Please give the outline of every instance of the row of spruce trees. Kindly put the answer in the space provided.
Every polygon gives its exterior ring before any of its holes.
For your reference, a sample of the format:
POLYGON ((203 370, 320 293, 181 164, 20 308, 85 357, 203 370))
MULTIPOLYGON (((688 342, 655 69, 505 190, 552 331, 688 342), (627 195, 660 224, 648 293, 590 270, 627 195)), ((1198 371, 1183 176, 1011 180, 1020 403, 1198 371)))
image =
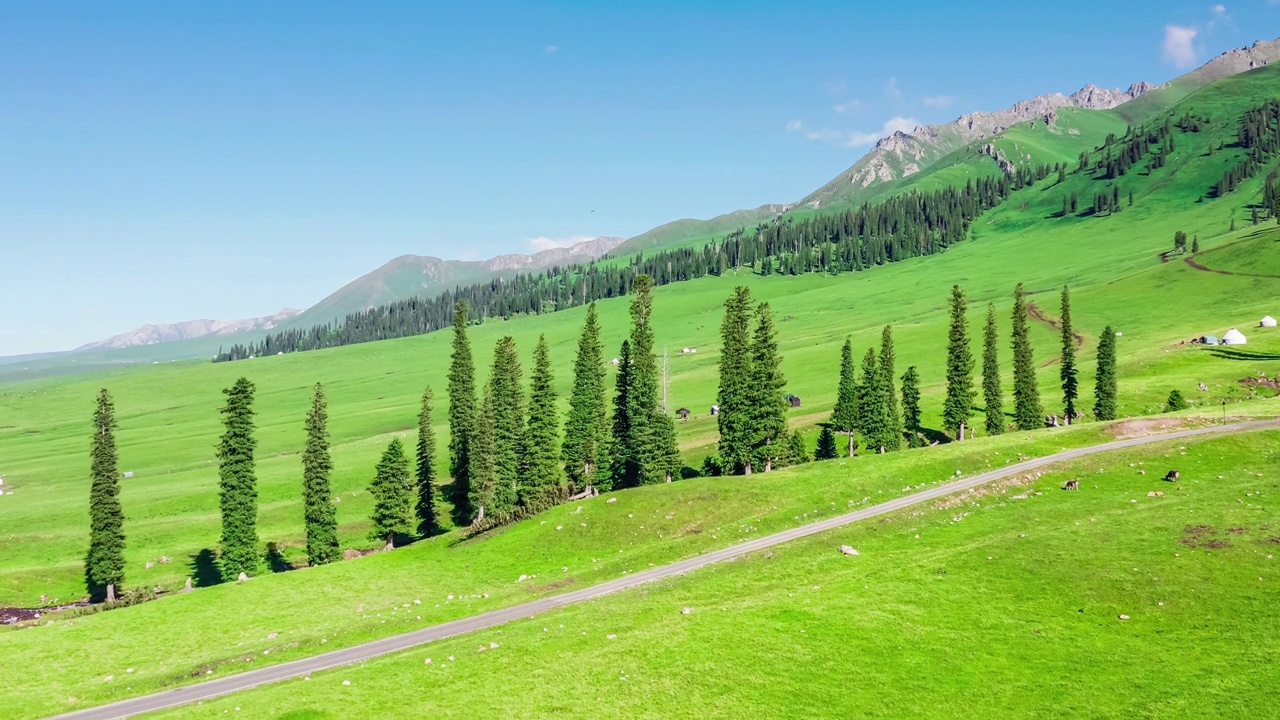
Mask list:
MULTIPOLYGON (((456 524, 484 529, 562 502, 571 490, 610 490, 671 481, 682 471, 672 419, 662 402, 652 323, 653 279, 641 275, 632 289, 631 332, 621 345, 611 414, 605 385, 606 371, 596 305, 588 306, 574 364, 574 380, 562 437, 549 349, 544 336, 537 340, 527 402, 514 338, 498 340, 489 379, 478 397, 465 302, 453 308, 454 334, 448 379, 450 495, 456 524)), ((703 465, 705 474, 749 474, 807 460, 801 436, 787 429, 783 375, 773 314, 767 303, 755 304, 747 287, 737 287, 725 304, 718 388, 718 454, 703 465)), ((865 450, 882 453, 927 444, 921 423, 919 371, 913 365, 902 375, 899 411, 892 328, 884 327, 879 346, 868 348, 857 378, 851 338, 842 346, 837 401, 818 439, 817 460, 841 455, 835 434, 845 434, 844 452, 852 457, 860 439, 865 450)), ((258 536, 253 383, 242 377, 227 389, 218 448, 221 530, 219 568, 224 579, 258 572, 262 559, 258 536)), ((432 426, 433 391, 428 386, 423 393, 412 462, 399 438, 392 440, 379 460, 369 490, 374 500, 370 537, 392 546, 409 538, 439 533, 434 467, 436 444, 432 426)), ((84 568, 90 592, 111 602, 124 578, 123 516, 119 499, 114 404, 104 388, 95 410, 92 448, 91 541, 84 568)), ((340 559, 335 499, 332 495, 327 403, 323 387, 316 384, 306 422, 302 491, 308 563, 315 566, 340 559)), ((958 440, 965 440, 976 401, 964 292, 958 285, 951 291, 943 427, 958 440)), ((1025 431, 1044 424, 1028 330, 1030 313, 1021 283, 1014 291, 1012 346, 1014 359, 1014 426, 1025 431)), ((995 304, 987 307, 982 374, 986 433, 1005 431, 995 304)), ((1060 308, 1062 414, 1067 423, 1077 417, 1078 383, 1069 289, 1063 287, 1060 308)), ((1102 421, 1116 415, 1115 332, 1108 326, 1099 340, 1094 415, 1102 421)))

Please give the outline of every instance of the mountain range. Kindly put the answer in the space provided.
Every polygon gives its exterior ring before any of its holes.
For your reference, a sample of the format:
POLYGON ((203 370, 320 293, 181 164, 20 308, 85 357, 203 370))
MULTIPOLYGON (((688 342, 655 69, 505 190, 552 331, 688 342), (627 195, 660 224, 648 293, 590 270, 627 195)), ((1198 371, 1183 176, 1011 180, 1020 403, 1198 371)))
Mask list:
MULTIPOLYGON (((1078 114, 1112 109, 1115 117, 1134 124, 1165 110, 1213 81, 1280 60, 1280 40, 1268 40, 1226 52, 1193 71, 1157 87, 1140 81, 1124 89, 1106 89, 1090 84, 1069 95, 1047 93, 996 111, 967 113, 948 123, 918 126, 909 132, 896 132, 884 138, 852 166, 800 200, 729 212, 706 220, 682 218, 628 239, 604 237, 532 254, 506 254, 482 261, 445 260, 431 256, 403 255, 350 282, 305 311, 285 310, 267 317, 230 321, 199 320, 165 325, 153 325, 77 348, 76 353, 113 350, 202 338, 253 339, 274 328, 306 327, 339 321, 347 315, 376 305, 416 296, 430 296, 449 288, 557 266, 598 259, 608 254, 619 257, 657 248, 699 245, 733 231, 788 214, 857 206, 922 184, 921 178, 953 168, 973 169, 965 163, 978 156, 990 172, 1011 172, 1016 163, 1047 160, 1043 152, 1033 158, 1030 148, 1016 141, 1027 137, 1010 131, 1041 122, 1060 136, 1080 133, 1072 124, 1088 120, 1078 114)), ((192 351, 174 356, 199 357, 208 350, 207 344, 187 345, 192 351)))

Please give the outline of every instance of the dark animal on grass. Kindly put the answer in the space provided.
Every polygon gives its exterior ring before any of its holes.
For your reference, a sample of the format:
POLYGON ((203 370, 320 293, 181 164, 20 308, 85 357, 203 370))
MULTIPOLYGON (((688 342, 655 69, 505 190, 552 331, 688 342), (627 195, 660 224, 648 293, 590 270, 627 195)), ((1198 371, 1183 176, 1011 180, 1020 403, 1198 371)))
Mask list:
POLYGON ((1180 477, 1180 472, 1177 470, 1171 470, 1164 476, 1163 480, 1170 482, 1177 482, 1180 477))
POLYGON ((1074 479, 1072 480, 1068 480, 1063 487, 1064 490, 1079 490, 1079 480, 1074 479))

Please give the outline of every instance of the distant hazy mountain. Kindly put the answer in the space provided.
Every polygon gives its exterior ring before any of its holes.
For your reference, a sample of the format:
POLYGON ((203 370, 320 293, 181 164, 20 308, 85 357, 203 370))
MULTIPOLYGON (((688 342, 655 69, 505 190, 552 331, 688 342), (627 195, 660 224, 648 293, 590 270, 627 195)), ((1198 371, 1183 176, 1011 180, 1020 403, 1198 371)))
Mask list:
POLYGON ((202 319, 170 324, 147 324, 136 330, 76 348, 75 352, 128 348, 210 336, 224 336, 249 331, 274 329, 283 322, 300 314, 301 310, 285 309, 273 315, 266 317, 227 321, 202 319))
POLYGON ((445 260, 429 256, 405 255, 395 258, 379 268, 349 283, 290 321, 288 326, 301 327, 341 320, 348 314, 386 303, 417 296, 433 296, 446 289, 513 275, 517 273, 597 259, 622 243, 622 238, 603 237, 581 242, 568 247, 547 249, 533 254, 506 254, 482 261, 445 260))

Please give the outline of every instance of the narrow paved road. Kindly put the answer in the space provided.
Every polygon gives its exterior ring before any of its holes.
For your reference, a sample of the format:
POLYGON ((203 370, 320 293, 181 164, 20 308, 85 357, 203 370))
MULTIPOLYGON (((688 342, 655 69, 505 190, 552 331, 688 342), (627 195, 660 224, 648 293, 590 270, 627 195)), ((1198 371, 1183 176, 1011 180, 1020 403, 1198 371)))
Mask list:
POLYGON ((769 535, 660 567, 653 568, 593 586, 315 656, 58 716, 57 720, 110 720, 173 707, 295 677, 354 663, 450 637, 493 627, 565 606, 688 572, 712 564, 922 503, 1051 464, 1104 452, 1207 434, 1280 427, 1280 418, 1209 427, 1117 441, 1070 450, 996 469, 982 474, 948 483, 856 511, 769 535))

